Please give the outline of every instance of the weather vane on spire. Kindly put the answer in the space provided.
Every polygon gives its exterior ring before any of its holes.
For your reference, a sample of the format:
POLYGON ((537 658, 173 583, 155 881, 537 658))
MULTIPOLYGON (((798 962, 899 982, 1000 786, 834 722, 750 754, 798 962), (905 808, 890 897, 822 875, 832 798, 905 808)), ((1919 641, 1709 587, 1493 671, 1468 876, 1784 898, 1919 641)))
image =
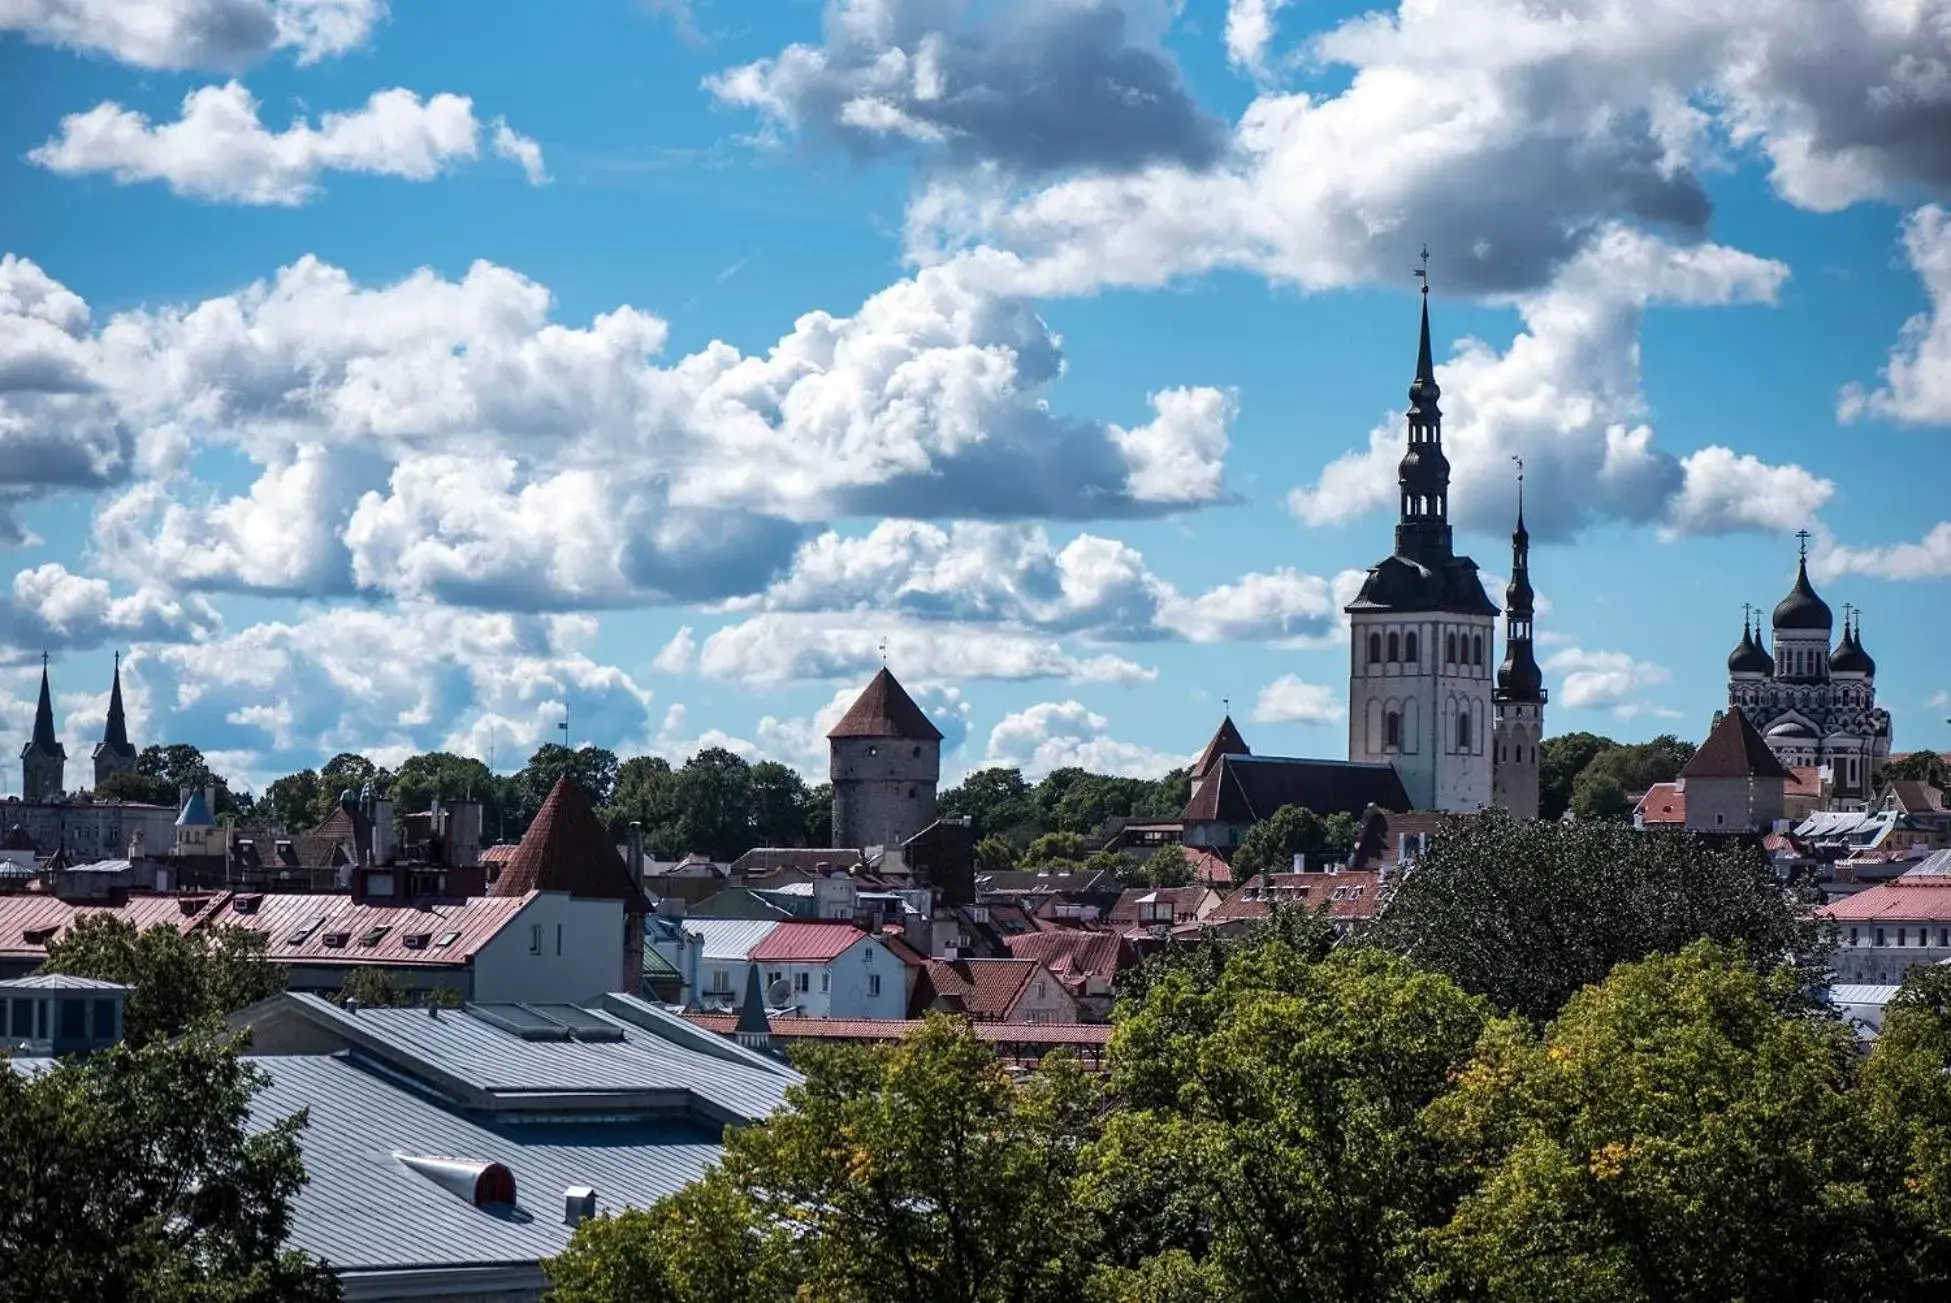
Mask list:
POLYGON ((888 658, 888 640, 884 634, 879 640, 877 648, 882 665, 885 666, 888 658))
POLYGON ((1797 531, 1796 536, 1800 542, 1799 557, 1805 561, 1808 554, 1809 542, 1812 536, 1811 532, 1805 528, 1797 531))
POLYGON ((1413 275, 1421 281, 1421 292, 1426 296, 1429 291, 1428 267, 1430 256, 1426 243, 1421 248, 1419 259, 1421 265, 1413 271, 1413 275))

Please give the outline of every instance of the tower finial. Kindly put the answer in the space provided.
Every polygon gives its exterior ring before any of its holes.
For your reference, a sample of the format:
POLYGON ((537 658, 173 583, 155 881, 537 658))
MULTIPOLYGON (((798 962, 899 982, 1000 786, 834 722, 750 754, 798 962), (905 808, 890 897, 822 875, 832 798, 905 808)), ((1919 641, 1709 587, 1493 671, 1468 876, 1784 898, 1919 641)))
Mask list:
POLYGON ((1523 513, 1524 497, 1525 463, 1521 456, 1513 454, 1509 457, 1516 464, 1517 484, 1517 523, 1519 531, 1524 529, 1524 517, 1523 513))
POLYGON ((1425 242, 1419 254, 1419 266, 1413 270, 1412 274, 1421 281, 1421 293, 1426 297, 1429 291, 1428 266, 1431 257, 1425 242))
POLYGON ((1805 562, 1809 549, 1809 541, 1813 535, 1805 528, 1797 531, 1796 536, 1799 541, 1799 559, 1805 562))
POLYGON ((884 668, 886 666, 888 658, 888 640, 884 634, 879 640, 877 648, 879 657, 884 668))
POLYGON ((1748 633, 1750 626, 1751 619, 1755 610, 1754 605, 1745 601, 1742 605, 1744 616, 1744 636, 1748 633))

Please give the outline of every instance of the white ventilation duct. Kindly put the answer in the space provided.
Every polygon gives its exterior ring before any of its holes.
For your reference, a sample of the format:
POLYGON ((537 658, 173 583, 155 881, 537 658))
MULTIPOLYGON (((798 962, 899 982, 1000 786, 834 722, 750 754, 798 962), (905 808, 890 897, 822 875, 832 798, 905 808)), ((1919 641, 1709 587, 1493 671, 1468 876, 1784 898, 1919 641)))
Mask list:
POLYGON ((434 1156, 417 1156, 395 1151, 393 1157, 404 1166, 476 1206, 504 1205, 513 1206, 517 1201, 516 1186, 513 1174, 507 1167, 497 1162, 434 1156))

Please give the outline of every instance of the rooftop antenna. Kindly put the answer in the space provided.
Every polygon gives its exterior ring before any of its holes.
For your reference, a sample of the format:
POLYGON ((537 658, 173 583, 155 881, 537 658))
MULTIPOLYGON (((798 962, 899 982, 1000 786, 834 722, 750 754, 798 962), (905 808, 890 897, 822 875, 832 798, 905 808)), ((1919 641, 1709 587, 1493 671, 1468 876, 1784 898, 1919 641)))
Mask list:
POLYGON ((1222 697, 1223 713, 1230 718, 1230 697, 1222 697))
POLYGON ((562 732, 562 744, 565 750, 570 749, 569 712, 569 704, 566 699, 563 704, 564 712, 563 718, 558 722, 557 727, 562 732))

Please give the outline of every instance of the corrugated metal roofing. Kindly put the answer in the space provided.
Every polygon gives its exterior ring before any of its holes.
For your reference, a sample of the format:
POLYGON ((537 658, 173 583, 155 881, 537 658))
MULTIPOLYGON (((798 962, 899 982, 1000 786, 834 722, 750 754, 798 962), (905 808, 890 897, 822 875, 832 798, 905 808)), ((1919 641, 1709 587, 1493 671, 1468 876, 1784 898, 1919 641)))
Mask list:
POLYGON ((310 1123, 300 1136, 308 1182, 295 1199, 290 1244, 324 1259, 341 1272, 533 1262, 561 1251, 572 1233, 561 1219, 564 1189, 575 1184, 596 1188, 600 1212, 647 1205, 699 1178, 722 1152, 711 1130, 656 1123, 510 1123, 484 1127, 338 1056, 252 1059, 271 1079, 252 1104, 253 1125, 260 1129, 303 1108, 310 1110, 310 1123), (478 1208, 409 1169, 392 1156, 397 1152, 500 1162, 516 1176, 518 1215, 478 1208))
POLYGON ((389 966, 462 967, 527 906, 536 893, 512 897, 481 897, 417 903, 406 906, 359 905, 341 894, 235 893, 216 920, 267 934, 269 958, 280 962, 332 964, 383 963, 389 966), (364 942, 377 929, 383 929, 371 945, 364 942), (446 946, 439 943, 449 933, 456 934, 446 946), (338 945, 328 945, 327 938, 344 938, 338 945), (410 936, 423 939, 415 946, 408 946, 410 936))
POLYGON ((684 924, 685 930, 702 941, 701 958, 708 961, 742 960, 749 957, 754 947, 766 939, 772 931, 783 925, 779 920, 707 919, 687 919, 684 924))
POLYGON ((756 962, 824 963, 833 961, 867 938, 865 931, 847 922, 814 922, 796 921, 779 923, 768 935, 750 950, 749 957, 756 962))
POLYGON ((141 929, 166 923, 186 931, 201 924, 220 909, 225 898, 223 893, 207 896, 136 896, 119 906, 73 905, 45 895, 0 895, 0 957, 37 959, 45 957, 46 943, 81 915, 97 912, 116 914, 141 929), (186 903, 195 907, 185 913, 186 903), (30 934, 40 939, 28 941, 30 934))
POLYGON ((43 973, 0 982, 0 992, 16 991, 53 990, 114 992, 128 992, 134 990, 132 986, 114 982, 61 973, 43 973))
POLYGON ((607 1013, 591 1011, 590 1016, 622 1031, 617 1041, 530 1041, 465 1012, 449 1012, 433 1018, 420 1009, 363 1009, 353 1014, 316 995, 294 993, 287 997, 316 1021, 373 1044, 372 1052, 402 1071, 424 1078, 445 1076, 493 1096, 626 1094, 657 1091, 686 1091, 723 1114, 754 1120, 769 1116, 783 1104, 785 1088, 798 1078, 778 1063, 768 1068, 701 1051, 607 1013))

